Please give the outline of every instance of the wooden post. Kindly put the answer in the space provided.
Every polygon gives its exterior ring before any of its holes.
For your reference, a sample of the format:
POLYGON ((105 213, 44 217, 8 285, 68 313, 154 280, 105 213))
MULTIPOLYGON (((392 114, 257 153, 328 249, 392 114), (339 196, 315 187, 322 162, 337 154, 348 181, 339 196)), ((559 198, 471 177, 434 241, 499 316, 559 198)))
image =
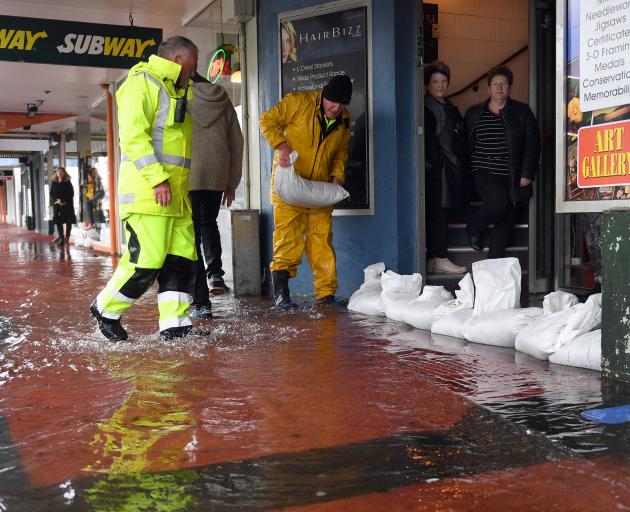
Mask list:
POLYGON ((118 225, 117 204, 116 200, 117 195, 115 171, 116 167, 114 162, 115 156, 113 119, 114 119, 113 106, 113 99, 108 84, 102 84, 101 86, 105 92, 106 96, 107 117, 106 124, 106 132, 108 159, 108 178, 109 200, 110 245, 110 254, 115 255, 118 251, 118 236, 117 229, 118 225))

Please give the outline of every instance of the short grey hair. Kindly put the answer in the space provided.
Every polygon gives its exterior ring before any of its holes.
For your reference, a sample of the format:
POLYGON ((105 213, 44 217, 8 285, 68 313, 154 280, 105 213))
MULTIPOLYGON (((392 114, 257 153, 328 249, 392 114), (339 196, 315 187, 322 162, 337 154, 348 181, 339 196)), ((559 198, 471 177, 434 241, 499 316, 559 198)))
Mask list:
POLYGON ((181 36, 173 36, 161 42, 158 48, 157 55, 160 57, 165 58, 170 60, 174 55, 183 50, 189 51, 199 52, 198 47, 188 38, 181 36))

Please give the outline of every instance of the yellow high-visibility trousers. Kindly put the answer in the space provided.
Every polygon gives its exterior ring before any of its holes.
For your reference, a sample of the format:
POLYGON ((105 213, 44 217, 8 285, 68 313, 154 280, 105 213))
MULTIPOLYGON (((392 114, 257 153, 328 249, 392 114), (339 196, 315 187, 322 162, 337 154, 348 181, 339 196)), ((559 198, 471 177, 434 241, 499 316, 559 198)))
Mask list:
POLYGON ((332 242, 332 207, 316 208, 306 208, 293 206, 285 204, 274 204, 273 258, 270 267, 271 271, 285 270, 289 271, 291 277, 295 277, 304 252, 305 252, 314 275, 314 287, 316 299, 335 294, 337 289, 336 266, 336 257, 332 242))
POLYGON ((169 328, 192 325, 187 312, 194 281, 194 263, 197 257, 192 219, 189 208, 182 217, 163 216, 140 214, 130 214, 126 219, 127 247, 114 273, 106 286, 97 296, 97 309, 104 318, 119 319, 122 313, 147 291, 157 278, 158 284, 159 331, 169 328))

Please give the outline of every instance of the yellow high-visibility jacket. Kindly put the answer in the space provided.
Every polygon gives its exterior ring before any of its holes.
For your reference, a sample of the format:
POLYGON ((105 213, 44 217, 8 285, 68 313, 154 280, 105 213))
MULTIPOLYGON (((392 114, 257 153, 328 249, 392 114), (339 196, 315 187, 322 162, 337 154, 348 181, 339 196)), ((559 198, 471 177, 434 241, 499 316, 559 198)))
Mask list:
MULTIPOLYGON (((336 125, 326 137, 322 137, 322 131, 320 120, 323 114, 320 107, 322 99, 321 90, 307 92, 291 93, 262 115, 260 121, 261 132, 273 148, 286 141, 291 149, 298 152, 298 158, 293 167, 300 176, 309 180, 329 182, 336 176, 343 185, 345 179, 345 168, 348 157, 348 147, 351 123, 349 113, 345 109, 336 125)), ((271 186, 271 204, 284 204, 274 191, 275 170, 278 166, 279 156, 277 150, 274 157, 271 186)))
POLYGON ((126 80, 117 93, 118 117, 121 158, 118 193, 121 218, 125 219, 131 213, 171 216, 181 216, 184 212, 184 202, 188 202, 189 176, 191 152, 191 118, 187 112, 184 122, 174 122, 174 115, 177 98, 183 96, 185 89, 178 89, 176 85, 181 65, 153 54, 148 62, 142 62, 132 67, 126 80), (168 206, 163 207, 156 203, 153 188, 165 180, 169 181, 173 199, 168 206))

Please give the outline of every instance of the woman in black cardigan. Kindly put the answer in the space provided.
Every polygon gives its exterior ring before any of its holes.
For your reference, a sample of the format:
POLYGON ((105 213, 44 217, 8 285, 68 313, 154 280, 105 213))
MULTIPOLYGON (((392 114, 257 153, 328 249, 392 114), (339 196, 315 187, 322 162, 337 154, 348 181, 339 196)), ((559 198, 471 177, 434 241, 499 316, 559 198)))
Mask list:
POLYGON ((77 222, 73 204, 74 198, 74 189, 69 176, 64 167, 59 167, 53 176, 50 192, 50 197, 53 204, 53 220, 57 227, 59 237, 58 246, 68 245, 73 224, 77 222), (64 234, 64 223, 66 227, 64 234))

